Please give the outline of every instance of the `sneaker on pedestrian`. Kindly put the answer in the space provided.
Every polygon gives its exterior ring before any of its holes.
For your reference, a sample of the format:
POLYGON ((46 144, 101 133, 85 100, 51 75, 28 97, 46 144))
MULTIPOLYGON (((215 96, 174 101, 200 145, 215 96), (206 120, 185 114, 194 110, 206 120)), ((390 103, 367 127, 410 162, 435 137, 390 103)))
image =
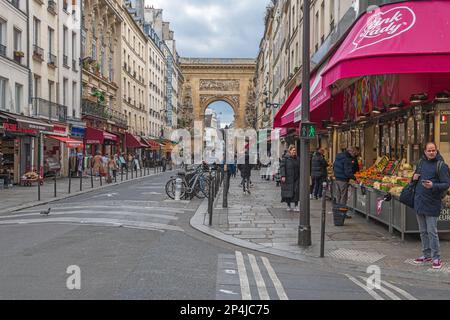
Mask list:
POLYGON ((311 194, 310 197, 310 199, 314 199, 313 194, 311 194))
POLYGON ((286 209, 286 211, 291 212, 292 210, 292 209, 289 205, 286 209))
POLYGON ((316 200, 320 199, 316 196, 313 198, 316 200))
POLYGON ((432 268, 435 269, 441 269, 442 267, 442 263, 441 259, 436 259, 433 261, 432 268))
POLYGON ((432 262, 432 258, 427 258, 423 256, 422 257, 416 258, 414 261, 415 264, 421 264, 428 263, 432 262))
POLYGON ((300 209, 297 205, 294 209, 295 212, 300 212, 300 209))

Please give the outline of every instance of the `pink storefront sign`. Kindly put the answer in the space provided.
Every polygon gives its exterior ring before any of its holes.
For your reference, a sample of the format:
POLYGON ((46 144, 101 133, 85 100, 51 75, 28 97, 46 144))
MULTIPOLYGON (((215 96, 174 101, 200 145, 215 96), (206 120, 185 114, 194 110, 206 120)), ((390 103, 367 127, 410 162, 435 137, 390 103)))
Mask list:
POLYGON ((450 73, 450 19, 450 1, 434 0, 427 1, 406 1, 401 3, 386 5, 364 15, 357 21, 348 35, 330 60, 323 74, 324 87, 328 87, 340 80, 345 79, 370 75, 394 74, 445 73, 450 73))

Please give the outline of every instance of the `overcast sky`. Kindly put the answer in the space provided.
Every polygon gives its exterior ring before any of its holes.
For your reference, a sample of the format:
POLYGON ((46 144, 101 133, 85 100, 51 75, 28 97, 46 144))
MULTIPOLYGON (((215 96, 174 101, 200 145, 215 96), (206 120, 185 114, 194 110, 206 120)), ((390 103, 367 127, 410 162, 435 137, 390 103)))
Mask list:
POLYGON ((236 58, 256 58, 264 29, 264 18, 266 6, 270 0, 145 0, 146 5, 152 5, 156 8, 164 8, 163 19, 171 23, 171 28, 175 33, 178 53, 182 57, 236 58))

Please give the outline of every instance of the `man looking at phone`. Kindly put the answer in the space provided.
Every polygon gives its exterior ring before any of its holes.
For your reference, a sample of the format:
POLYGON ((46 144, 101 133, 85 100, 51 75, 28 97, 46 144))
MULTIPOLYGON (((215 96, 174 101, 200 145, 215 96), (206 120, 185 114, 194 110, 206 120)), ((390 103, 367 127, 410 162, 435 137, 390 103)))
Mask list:
POLYGON ((416 172, 413 177, 413 180, 418 182, 415 189, 414 208, 416 212, 422 244, 423 256, 414 260, 415 264, 423 264, 432 262, 433 269, 441 269, 442 265, 437 227, 437 223, 442 207, 442 195, 445 194, 450 186, 449 171, 448 167, 443 158, 438 151, 435 143, 429 141, 425 148, 424 154, 417 166, 416 172))

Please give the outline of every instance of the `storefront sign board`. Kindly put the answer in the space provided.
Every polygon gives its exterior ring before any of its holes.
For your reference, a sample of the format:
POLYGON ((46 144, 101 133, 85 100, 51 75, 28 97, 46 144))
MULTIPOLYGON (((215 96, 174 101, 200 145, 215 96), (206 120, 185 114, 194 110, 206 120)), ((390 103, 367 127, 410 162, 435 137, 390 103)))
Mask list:
POLYGON ((440 114, 440 142, 450 142, 450 124, 449 120, 450 116, 450 111, 441 111, 440 114))

